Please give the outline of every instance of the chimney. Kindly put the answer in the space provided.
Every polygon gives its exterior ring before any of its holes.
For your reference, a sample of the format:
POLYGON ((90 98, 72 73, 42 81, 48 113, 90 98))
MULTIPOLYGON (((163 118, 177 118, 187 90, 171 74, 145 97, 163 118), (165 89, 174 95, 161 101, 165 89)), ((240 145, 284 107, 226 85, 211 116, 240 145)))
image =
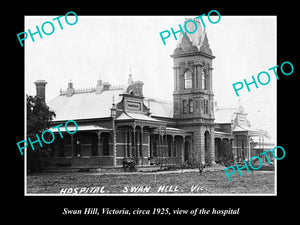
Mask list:
POLYGON ((98 81, 97 79, 96 93, 99 94, 102 92, 103 88, 103 83, 101 79, 99 79, 98 81))
POLYGON ((137 95, 143 97, 143 86, 145 84, 141 81, 135 81, 134 84, 136 88, 137 95))
POLYGON ((36 85, 36 96, 39 97, 45 104, 45 87, 47 83, 45 80, 37 80, 33 83, 36 85))
POLYGON ((67 93, 67 97, 71 97, 75 92, 75 89, 73 87, 73 83, 70 81, 68 84, 67 93))
POLYGON ((103 90, 109 90, 111 85, 112 84, 110 84, 107 82, 103 82, 103 90))

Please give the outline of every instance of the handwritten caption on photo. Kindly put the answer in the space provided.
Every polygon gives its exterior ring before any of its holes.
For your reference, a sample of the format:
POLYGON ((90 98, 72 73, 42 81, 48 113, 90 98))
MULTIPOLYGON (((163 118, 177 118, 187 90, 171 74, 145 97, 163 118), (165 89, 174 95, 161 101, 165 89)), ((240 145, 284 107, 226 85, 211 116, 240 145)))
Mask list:
MULTIPOLYGON (((118 191, 121 193, 127 194, 152 193, 156 193, 161 194, 159 193, 168 194, 177 194, 185 192, 196 193, 204 193, 208 191, 208 188, 204 186, 197 184, 186 189, 182 188, 177 185, 165 185, 153 186, 149 185, 143 186, 125 186, 118 191)), ((99 186, 97 187, 71 187, 61 188, 60 193, 58 194, 67 195, 75 195, 80 194, 78 195, 87 194, 107 194, 111 192, 112 191, 108 189, 104 186, 99 186)))

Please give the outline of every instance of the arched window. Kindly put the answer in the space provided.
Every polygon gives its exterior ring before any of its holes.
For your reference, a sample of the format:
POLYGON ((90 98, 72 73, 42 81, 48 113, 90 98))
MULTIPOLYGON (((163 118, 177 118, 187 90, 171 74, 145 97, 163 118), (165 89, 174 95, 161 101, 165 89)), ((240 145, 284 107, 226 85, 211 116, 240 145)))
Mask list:
POLYGON ((187 89, 192 88, 192 72, 190 70, 186 70, 184 74, 184 89, 187 89))
POLYGON ((203 90, 207 89, 207 72, 204 68, 202 75, 202 88, 203 90))

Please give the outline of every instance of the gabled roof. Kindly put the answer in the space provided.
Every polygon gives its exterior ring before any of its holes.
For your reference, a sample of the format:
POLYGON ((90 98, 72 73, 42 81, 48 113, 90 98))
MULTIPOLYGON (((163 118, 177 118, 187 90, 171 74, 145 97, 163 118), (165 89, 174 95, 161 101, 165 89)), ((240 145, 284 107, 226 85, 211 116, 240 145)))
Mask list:
POLYGON ((255 133, 255 134, 260 132, 260 130, 251 128, 252 127, 246 126, 245 126, 237 124, 233 129, 232 131, 235 132, 245 132, 243 131, 248 132, 250 132, 255 133))

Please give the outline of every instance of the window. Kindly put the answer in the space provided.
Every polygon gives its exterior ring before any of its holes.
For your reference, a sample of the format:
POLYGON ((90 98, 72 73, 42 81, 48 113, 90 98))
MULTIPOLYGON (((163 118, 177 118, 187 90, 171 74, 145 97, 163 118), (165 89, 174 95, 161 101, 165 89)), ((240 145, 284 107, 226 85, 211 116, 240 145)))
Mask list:
POLYGON ((208 100, 206 99, 204 99, 204 114, 208 114, 208 100))
POLYGON ((189 101, 189 113, 193 113, 193 101, 191 98, 189 101))
POLYGON ((202 77, 202 88, 204 91, 207 87, 207 80, 206 82, 207 78, 207 71, 205 70, 203 70, 202 77))
POLYGON ((200 111, 200 99, 196 99, 195 102, 195 111, 198 112, 200 111))
POLYGON ((187 100, 183 100, 182 103, 183 101, 183 114, 187 114, 188 110, 187 112, 188 109, 187 100))
POLYGON ((204 113, 204 98, 200 98, 200 101, 201 113, 204 113))
POLYGON ((209 109, 209 100, 206 100, 206 113, 209 114, 210 114, 209 109))
POLYGON ((192 72, 190 70, 186 70, 184 74, 184 89, 187 89, 192 88, 192 72))

